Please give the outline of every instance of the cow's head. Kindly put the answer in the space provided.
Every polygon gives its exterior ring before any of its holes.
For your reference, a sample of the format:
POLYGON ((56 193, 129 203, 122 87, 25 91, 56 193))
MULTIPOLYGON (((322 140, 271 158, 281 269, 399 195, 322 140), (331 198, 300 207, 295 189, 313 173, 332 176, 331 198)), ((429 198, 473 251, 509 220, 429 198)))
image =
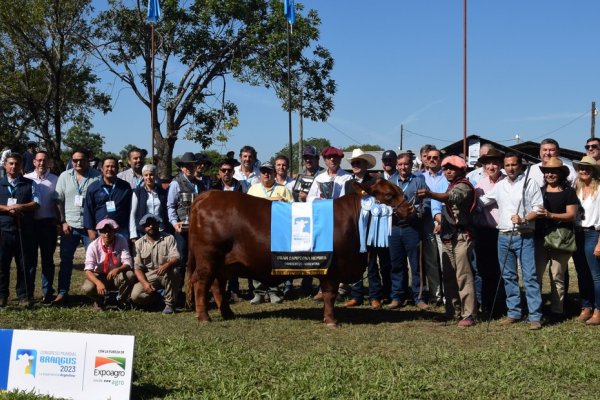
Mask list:
POLYGON ((405 220, 415 212, 415 208, 406 199, 401 188, 398 186, 384 179, 379 178, 371 185, 367 185, 354 181, 353 186, 357 193, 366 193, 376 198, 381 203, 391 206, 394 211, 394 213, 400 220, 405 220))

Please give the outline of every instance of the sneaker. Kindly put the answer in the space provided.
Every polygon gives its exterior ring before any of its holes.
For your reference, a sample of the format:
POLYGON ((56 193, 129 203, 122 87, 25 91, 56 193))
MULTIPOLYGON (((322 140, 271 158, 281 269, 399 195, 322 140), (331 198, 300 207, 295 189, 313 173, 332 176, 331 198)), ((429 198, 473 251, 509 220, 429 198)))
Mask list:
POLYGON ((253 298, 253 299, 250 300, 250 304, 255 305, 262 303, 264 300, 264 296, 260 294, 255 294, 253 298))
POLYGON ((470 316, 463 319, 458 322, 458 327, 465 328, 474 326, 476 322, 475 321, 472 316, 470 316))
POLYGON ((542 325, 540 321, 531 321, 530 320, 528 329, 531 330, 540 330, 542 327, 542 325))
POLYGON ((274 293, 270 293, 269 295, 270 301, 273 304, 279 304, 283 302, 283 298, 274 293))
POLYGON ((169 315, 174 314, 174 310, 170 305, 166 305, 163 310, 162 313, 162 314, 169 315))
POLYGON ((499 322, 500 325, 506 326, 520 322, 519 321, 519 319, 512 318, 510 317, 506 317, 499 322))
POLYGON ((418 301, 416 305, 415 305, 419 310, 424 311, 429 310, 429 306, 423 301, 418 301))

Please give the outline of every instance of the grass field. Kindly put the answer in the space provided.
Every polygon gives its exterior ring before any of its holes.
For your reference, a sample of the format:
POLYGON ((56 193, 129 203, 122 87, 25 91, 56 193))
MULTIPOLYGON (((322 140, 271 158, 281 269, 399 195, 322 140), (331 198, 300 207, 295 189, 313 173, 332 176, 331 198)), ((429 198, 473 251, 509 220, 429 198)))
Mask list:
MULTIPOLYGON (((594 350, 600 339, 600 329, 586 326, 572 317, 563 323, 545 326, 541 331, 528 332, 526 322, 503 328, 493 320, 488 333, 485 322, 468 329, 431 322, 431 317, 443 309, 423 313, 411 306, 397 311, 374 311, 366 306, 355 309, 337 308, 337 316, 342 325, 340 329, 326 328, 322 322, 321 306, 308 299, 252 306, 246 302, 231 306, 239 318, 224 322, 215 310, 211 311, 213 323, 199 324, 189 310, 165 317, 158 312, 108 310, 101 313, 93 312, 84 298, 75 297, 76 303, 66 309, 37 305, 31 310, 20 310, 13 298, 11 307, 0 313, 0 326, 5 328, 74 331, 134 335, 136 339, 132 399, 409 399, 522 398, 598 398, 600 391, 600 352, 594 350)), ((83 278, 80 266, 74 274, 73 293, 77 294, 83 278)), ((12 393, 3 395, 9 398, 35 398, 30 395, 12 393)), ((576 293, 576 278, 572 270, 571 293, 576 293)), ((570 304, 571 313, 577 312, 576 305, 570 304)))

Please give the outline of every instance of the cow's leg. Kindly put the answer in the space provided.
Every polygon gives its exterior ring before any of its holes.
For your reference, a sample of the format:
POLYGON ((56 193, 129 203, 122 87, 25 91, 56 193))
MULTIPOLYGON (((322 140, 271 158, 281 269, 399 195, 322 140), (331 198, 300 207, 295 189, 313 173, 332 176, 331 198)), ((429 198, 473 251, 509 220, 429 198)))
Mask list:
POLYGON ((200 322, 210 322, 211 319, 208 313, 208 286, 205 281, 200 281, 200 280, 193 283, 193 286, 195 298, 196 316, 200 322))
POLYGON ((235 315, 231 309, 229 303, 229 299, 224 296, 226 283, 228 281, 223 277, 218 275, 215 279, 212 285, 211 290, 217 306, 221 314, 222 318, 226 320, 231 319, 235 317, 235 315))
POLYGON ((337 322, 334 315, 334 310, 335 300, 337 296, 339 282, 333 280, 329 278, 322 278, 321 281, 321 287, 323 296, 324 310, 324 320, 325 324, 329 327, 337 328, 338 326, 337 322))

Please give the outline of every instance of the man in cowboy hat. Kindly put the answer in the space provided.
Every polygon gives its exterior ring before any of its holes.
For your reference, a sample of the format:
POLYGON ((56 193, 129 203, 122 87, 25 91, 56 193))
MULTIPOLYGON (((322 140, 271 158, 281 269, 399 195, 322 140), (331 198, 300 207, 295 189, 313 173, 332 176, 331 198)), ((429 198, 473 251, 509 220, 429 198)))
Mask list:
MULTIPOLYGON (((193 153, 185 152, 176 164, 180 170, 170 183, 167 198, 167 208, 169 221, 173 226, 175 230, 175 236, 181 258, 181 264, 175 268, 183 280, 188 251, 187 246, 188 237, 187 224, 189 217, 189 208, 194 197, 200 193, 201 189, 200 182, 196 180, 195 173, 197 161, 193 153)), ((180 301, 184 300, 181 297, 180 301)))
POLYGON ((537 278, 535 262, 534 220, 537 216, 537 210, 544 204, 539 186, 529 178, 525 179, 521 156, 514 153, 506 153, 504 157, 504 169, 508 178, 499 181, 492 190, 479 197, 479 201, 482 206, 486 206, 495 202, 498 206, 498 259, 500 263, 506 296, 507 317, 500 322, 503 325, 510 325, 517 322, 522 318, 521 297, 517 265, 517 257, 520 262, 528 308, 529 330, 536 330, 541 329, 542 305, 540 286, 537 278))
POLYGON ((196 161, 196 165, 194 173, 196 179, 199 183, 199 192, 210 190, 212 183, 210 177, 204 174, 208 168, 212 167, 212 162, 210 158, 204 153, 196 153, 195 156, 196 161))
POLYGON ((445 193, 435 193, 427 189, 421 189, 417 191, 417 197, 435 199, 445 204, 443 215, 439 214, 435 217, 441 225, 441 235, 443 243, 443 275, 446 304, 446 314, 440 319, 445 320, 455 318, 460 318, 458 327, 470 327, 474 325, 477 312, 475 290, 471 264, 472 240, 472 235, 470 231, 472 223, 472 214, 476 204, 476 198, 475 191, 471 183, 465 178, 466 170, 466 163, 463 158, 454 155, 445 158, 442 163, 442 167, 449 185, 445 193))
POLYGON ((180 256, 174 236, 158 230, 162 220, 158 215, 146 214, 139 220, 139 225, 143 227, 145 235, 135 242, 134 272, 139 282, 133 286, 131 297, 133 302, 140 304, 149 304, 156 299, 157 290, 164 290, 163 298, 165 305, 162 314, 173 314, 176 296, 179 290, 180 276, 175 271, 175 267, 180 263, 180 256))
MULTIPOLYGON (((480 166, 467 174, 466 177, 475 186, 484 175, 485 177, 485 169, 483 165, 480 166)), ((495 149, 493 145, 489 143, 485 143, 480 146, 479 153, 479 158, 485 156, 490 150, 495 149)), ((478 164, 480 164, 479 161, 478 159, 478 164)))
POLYGON ((340 168, 341 160, 343 156, 343 152, 335 147, 331 146, 324 149, 321 153, 327 167, 326 171, 320 174, 315 178, 307 197, 307 201, 312 201, 316 199, 334 199, 342 196, 344 193, 345 182, 351 179, 352 175, 340 168))
MULTIPOLYGON (((368 248, 369 253, 367 269, 369 286, 369 298, 372 309, 381 309, 381 301, 389 295, 389 277, 390 271, 389 256, 389 252, 387 248, 368 248), (383 288, 382 281, 388 283, 387 292, 383 288), (377 256, 379 256, 381 268, 377 263, 377 256)), ((348 160, 352 169, 352 179, 347 181, 344 189, 345 195, 355 193, 353 185, 353 180, 370 186, 376 180, 367 171, 375 166, 376 160, 374 156, 366 153, 358 148, 353 150, 351 156, 348 160)), ((363 304, 363 281, 361 277, 361 280, 351 285, 351 299, 345 303, 346 307, 354 307, 363 304)))
POLYGON ((130 289, 134 281, 134 274, 131 268, 132 260, 127 241, 125 237, 117 233, 119 226, 116 221, 107 218, 98 222, 96 226, 99 236, 87 247, 84 268, 86 278, 82 287, 82 292, 94 300, 93 308, 98 311, 103 309, 105 297, 110 290, 118 290, 118 300, 121 304, 126 303, 129 298, 130 289))
MULTIPOLYGON (((495 203, 481 208, 474 216, 475 235, 477 239, 474 242, 475 257, 477 266, 475 273, 479 276, 481 284, 479 288, 482 309, 494 314, 497 312, 491 309, 493 304, 495 294, 500 278, 500 269, 497 252, 498 232, 497 228, 499 215, 498 205, 495 203)), ((476 191, 479 197, 490 192, 496 184, 506 177, 502 172, 504 154, 494 148, 490 148, 486 155, 479 157, 478 162, 484 170, 483 176, 476 185, 476 191)), ((497 313, 503 314, 505 296, 503 287, 498 290, 497 313)))

